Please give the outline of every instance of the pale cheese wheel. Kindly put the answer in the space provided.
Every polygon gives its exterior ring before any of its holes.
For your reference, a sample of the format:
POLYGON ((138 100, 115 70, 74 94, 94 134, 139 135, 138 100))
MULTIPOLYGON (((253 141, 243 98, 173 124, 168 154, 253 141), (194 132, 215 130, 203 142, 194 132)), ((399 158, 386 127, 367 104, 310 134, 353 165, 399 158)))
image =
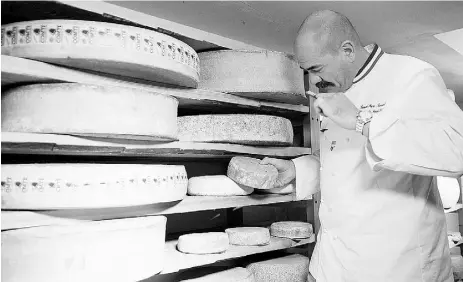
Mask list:
POLYGON ((69 226, 47 226, 19 229, 2 232, 2 281, 26 282, 33 281, 59 282, 66 281, 72 282, 91 281, 112 281, 116 282, 139 281, 150 277, 162 271, 164 264, 164 254, 166 223, 166 217, 162 216, 84 222, 69 226))
POLYGON ((22 132, 43 133, 64 134, 93 137, 142 140, 165 141, 177 140, 177 113, 178 101, 170 96, 144 91, 119 87, 111 87, 71 83, 60 83, 58 84, 45 84, 31 85, 15 88, 2 94, 1 109, 2 132, 22 132))
POLYGON ((222 253, 226 251, 229 247, 229 240, 228 235, 224 232, 206 232, 204 233, 194 233, 182 235, 178 238, 177 247, 178 251, 183 253, 194 254, 207 254, 222 253))
POLYGON ((230 244, 234 245, 245 246, 259 246, 266 245, 270 243, 270 233, 268 228, 258 227, 237 227, 235 228, 229 228, 225 230, 229 237, 230 244))
POLYGON ((215 115, 207 115, 183 116, 178 118, 178 137, 180 141, 219 143, 226 143, 250 145, 281 146, 289 146, 293 144, 293 136, 294 138, 293 128, 290 120, 278 116, 243 114, 219 114, 215 115))
POLYGON ((197 196, 240 196, 247 195, 251 194, 255 189, 238 184, 226 176, 224 175, 211 175, 209 176, 203 176, 193 177, 189 179, 188 184, 188 195, 197 196))
POLYGON ((270 232, 272 236, 285 238, 298 239, 307 238, 313 235, 313 228, 311 224, 306 222, 292 221, 282 221, 276 222, 271 224, 270 228, 270 232))
POLYGON ((255 158, 247 157, 234 157, 230 160, 227 171, 227 176, 238 183, 243 185, 257 189, 270 189, 275 187, 275 182, 278 176, 278 170, 272 165, 268 164, 264 165, 260 164, 260 160, 255 158))
POLYGON ((201 277, 193 279, 181 280, 184 282, 241 282, 254 282, 253 275, 246 268, 240 267, 237 267, 223 271, 218 272, 201 277))
POLYGON ((185 43, 167 35, 146 29, 123 25, 101 22, 54 19, 21 22, 2 25, 1 41, 2 45, 1 54, 26 58, 105 73, 120 75, 188 87, 197 87, 199 76, 199 59, 195 51, 185 43))
POLYGON ((269 194, 277 194, 284 195, 293 193, 295 190, 295 185, 292 183, 291 183, 287 185, 286 186, 269 189, 261 190, 259 190, 260 193, 269 194))
POLYGON ((181 200, 186 196, 188 181, 185 167, 181 165, 153 165, 131 164, 10 164, 12 165, 1 165, 2 209, 43 210, 60 209, 95 208, 122 207, 151 204, 181 200))
POLYGON ((255 262, 248 265, 247 268, 254 276, 255 282, 306 282, 309 271, 309 259, 305 256, 297 254, 259 262, 255 262))
POLYGON ((209 89, 211 90, 230 93, 244 97, 296 104, 306 103, 306 101, 303 77, 303 72, 293 56, 283 53, 271 51, 227 50, 218 51, 204 52, 199 54, 201 69, 199 88, 209 89))

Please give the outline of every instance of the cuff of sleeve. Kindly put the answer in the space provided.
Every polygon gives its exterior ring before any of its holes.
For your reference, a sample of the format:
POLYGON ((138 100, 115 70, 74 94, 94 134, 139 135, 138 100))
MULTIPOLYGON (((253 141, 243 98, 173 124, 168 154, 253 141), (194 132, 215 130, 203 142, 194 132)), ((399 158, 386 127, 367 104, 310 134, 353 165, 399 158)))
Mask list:
POLYGON ((306 155, 292 160, 295 166, 296 172, 296 200, 306 200, 310 198, 310 196, 320 191, 320 163, 318 159, 312 156, 306 155))

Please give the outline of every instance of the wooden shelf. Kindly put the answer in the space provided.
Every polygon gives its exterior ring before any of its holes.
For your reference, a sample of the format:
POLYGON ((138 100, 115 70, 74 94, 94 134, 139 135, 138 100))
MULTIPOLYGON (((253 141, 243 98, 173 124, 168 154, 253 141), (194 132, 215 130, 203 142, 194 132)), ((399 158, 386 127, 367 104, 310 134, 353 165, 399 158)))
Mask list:
POLYGON ((453 207, 448 209, 444 209, 445 214, 446 213, 449 213, 457 211, 463 208, 463 204, 459 203, 457 204, 453 207))
POLYGON ((292 158, 304 155, 311 154, 311 149, 303 147, 259 147, 229 144, 209 143, 183 142, 175 141, 176 142, 153 143, 143 142, 129 143, 118 143, 107 141, 94 141, 96 140, 67 135, 47 134, 2 132, 2 153, 27 154, 79 155, 120 156, 156 157, 167 158, 177 157, 184 158, 190 158, 227 157, 239 155, 270 156, 284 158, 292 158))
POLYGON ((286 195, 264 195, 252 194, 248 196, 219 197, 201 196, 188 196, 181 201, 177 202, 143 206, 122 208, 66 210, 34 211, 1 211, 1 229, 4 230, 50 225, 71 225, 82 220, 99 220, 154 215, 175 214, 229 208, 236 207, 236 208, 248 206, 273 204, 296 201, 294 194, 286 195))
POLYGON ((224 260, 237 258, 255 254, 279 250, 300 246, 312 243, 315 241, 315 234, 312 237, 300 240, 294 240, 283 238, 271 237, 271 241, 269 245, 263 246, 235 246, 231 245, 227 251, 221 254, 199 255, 181 253, 176 249, 177 241, 170 241, 166 242, 165 251, 165 265, 163 271, 159 274, 167 274, 176 272, 181 270, 215 263, 216 262, 224 260))
POLYGON ((279 115, 290 118, 300 116, 309 113, 309 107, 305 105, 296 105, 272 102, 258 101, 229 94, 202 89, 178 88, 148 81, 143 81, 130 78, 78 70, 27 59, 3 55, 1 55, 2 63, 1 65, 2 73, 1 79, 3 87, 11 84, 65 82, 82 83, 106 86, 118 86, 170 95, 179 99, 179 109, 206 109, 210 112, 220 112, 224 110, 230 111, 240 109, 244 111, 248 110, 257 113, 279 115))

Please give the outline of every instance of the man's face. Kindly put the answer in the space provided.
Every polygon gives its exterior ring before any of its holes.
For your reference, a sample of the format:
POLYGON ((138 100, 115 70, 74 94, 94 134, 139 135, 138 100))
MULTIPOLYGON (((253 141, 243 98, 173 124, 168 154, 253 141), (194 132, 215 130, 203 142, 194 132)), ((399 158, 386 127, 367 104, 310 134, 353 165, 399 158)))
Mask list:
POLYGON ((296 41, 295 48, 296 58, 301 68, 308 71, 310 82, 317 87, 321 93, 334 92, 344 92, 352 86, 355 74, 352 75, 352 65, 353 65, 342 49, 333 51, 323 50, 311 40, 296 41))

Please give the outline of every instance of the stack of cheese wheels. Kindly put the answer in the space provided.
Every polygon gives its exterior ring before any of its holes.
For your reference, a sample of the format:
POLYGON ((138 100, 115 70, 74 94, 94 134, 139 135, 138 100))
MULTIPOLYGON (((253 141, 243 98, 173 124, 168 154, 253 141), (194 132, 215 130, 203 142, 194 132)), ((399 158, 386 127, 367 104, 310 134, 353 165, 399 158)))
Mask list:
POLYGON ((223 92, 232 93, 236 95, 258 99, 297 104, 306 102, 303 78, 303 73, 298 64, 292 56, 279 52, 265 51, 230 50, 220 51, 204 52, 199 54, 201 69, 199 88, 209 89, 223 92))
POLYGON ((308 277, 309 269, 309 258, 298 254, 287 256, 270 260, 252 263, 247 266, 247 268, 254 276, 255 282, 306 282, 308 277))
POLYGON ((21 282, 38 281, 57 282, 70 281, 74 282, 83 281, 113 281, 117 282, 136 281, 148 278, 163 270, 166 221, 165 216, 155 216, 127 219, 109 220, 80 223, 70 226, 46 226, 13 230, 2 232, 2 281, 12 281, 21 282))
POLYGON ((229 240, 228 235, 224 232, 207 232, 205 233, 196 233, 181 235, 178 240, 177 247, 178 251, 185 253, 192 254, 207 254, 222 253, 226 251, 229 247, 229 240))
POLYGON ((238 184, 225 175, 212 175, 210 176, 203 176, 193 177, 188 180, 188 195, 197 196, 242 196, 251 194, 255 189, 238 184))
POLYGON ((1 106, 2 112, 2 132, 26 132, 64 134, 121 139, 164 141, 177 140, 177 113, 178 101, 170 96, 143 91, 119 87, 108 87, 70 83, 59 84, 47 84, 31 85, 15 88, 2 94, 1 106))
POLYGON ((270 189, 275 187, 275 182, 278 176, 278 171, 274 166, 269 164, 265 165, 260 164, 260 160, 255 158, 247 157, 234 157, 230 160, 227 171, 227 176, 242 185, 248 186, 257 189, 270 189))
POLYGON ((229 143, 250 145, 281 146, 288 146, 292 145, 294 136, 292 124, 288 119, 276 116, 244 114, 225 114, 221 115, 207 115, 183 116, 178 118, 179 141, 222 143, 229 143))
POLYGON ((253 275, 247 269, 240 267, 237 267, 230 269, 203 276, 203 277, 193 279, 181 280, 184 282, 241 282, 254 282, 253 275))
POLYGON ((296 239, 300 239, 307 238, 313 235, 313 228, 311 224, 306 222, 292 221, 282 221, 280 222, 276 222, 271 224, 270 228, 270 232, 272 236, 286 238, 296 239))
POLYGON ((167 35, 146 29, 109 23, 87 21, 65 20, 59 20, 44 20, 21 22, 3 25, 1 34, 2 54, 13 56, 33 59, 46 62, 107 73, 138 78, 175 85, 190 87, 197 87, 200 69, 198 55, 189 45, 167 35))
POLYGON ((270 243, 270 233, 267 228, 259 227, 237 227, 235 228, 229 228, 225 230, 229 237, 230 244, 234 245, 245 246, 257 246, 266 245, 270 243))
POLYGON ((185 167, 181 165, 152 165, 130 164, 13 164, 1 166, 2 209, 14 209, 37 210, 84 208, 100 208, 134 206, 182 200, 187 193, 188 180, 185 167))

